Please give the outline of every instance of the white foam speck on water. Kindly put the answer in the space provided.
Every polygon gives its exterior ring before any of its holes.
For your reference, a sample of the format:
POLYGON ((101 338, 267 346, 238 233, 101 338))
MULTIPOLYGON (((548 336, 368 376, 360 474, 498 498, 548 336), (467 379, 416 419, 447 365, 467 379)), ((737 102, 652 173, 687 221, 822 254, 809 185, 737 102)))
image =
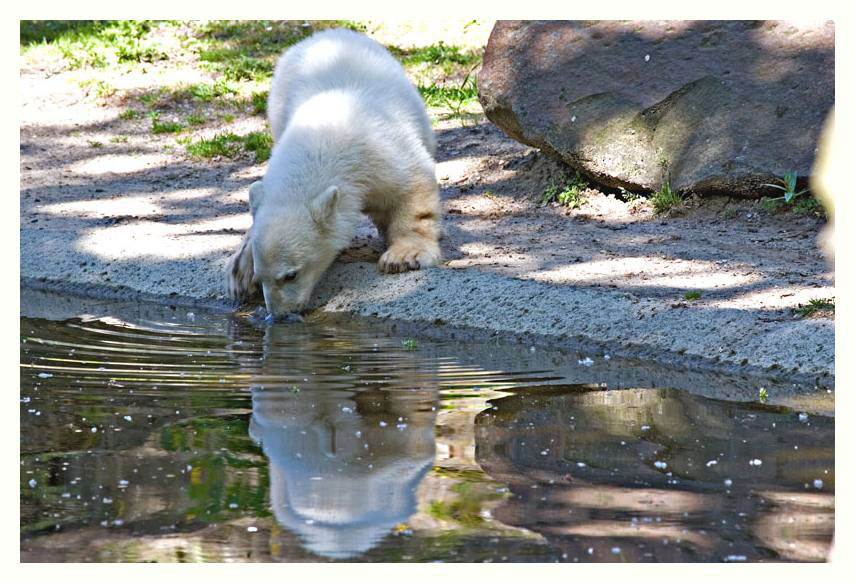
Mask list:
POLYGON ((798 417, 799 421, 803 422, 807 422, 809 417, 807 414, 802 412, 803 413, 799 413, 798 417))
POLYGON ((646 431, 650 430, 651 427, 648 425, 642 425, 641 427, 641 431, 646 431))
POLYGON ((312 525, 310 524, 314 524, 315 521, 312 519, 307 519, 306 521, 305 519, 305 524, 312 525))
POLYGON ((667 463, 663 461, 656 461, 655 463, 654 461, 654 466, 660 469, 664 469, 667 467, 667 463))
POLYGON ((234 502, 230 502, 228 506, 230 509, 234 509, 238 508, 238 504, 234 502))
POLYGON ((129 485, 129 481, 123 479, 118 481, 118 487, 121 488, 125 488, 129 485))
POLYGON ((594 362, 590 357, 586 357, 586 358, 579 360, 578 359, 578 364, 585 366, 591 366, 595 363, 594 362))
POLYGON ((35 488, 36 484, 37 486, 37 481, 34 479, 30 479, 28 483, 30 487, 31 488, 35 488))
POLYGON ((646 54, 644 58, 645 63, 650 61, 650 55, 648 54, 646 54))
POLYGON ((733 483, 731 479, 725 479, 724 482, 723 482, 726 487, 730 487, 732 484, 733 483))
POLYGON ((610 356, 611 355, 605 354, 603 358, 606 360, 610 360, 610 356))
POLYGON ((755 466, 759 466, 762 465, 762 460, 756 458, 754 459, 749 461, 749 465, 755 466))
POLYGON ((130 422, 131 420, 132 422, 132 417, 130 415, 126 415, 122 418, 125 420, 130 422))
POLYGON ((577 462, 577 464, 576 465, 581 468, 584 467, 586 467, 587 464, 584 462, 577 462))
POLYGON ((314 480, 316 481, 323 480, 323 477, 319 476, 314 476, 309 478, 311 479, 309 480, 314 480))
POLYGON ((593 553, 593 548, 589 547, 587 550, 587 554, 592 555, 593 553))
POLYGON ((380 427, 386 427, 387 425, 387 423, 383 421, 380 421, 379 424, 380 427))
POLYGON ((52 374, 43 372, 38 374, 38 377, 43 378, 49 378, 53 376, 52 374))
POLYGON ((97 432, 97 427, 93 427, 95 426, 91 427, 90 431, 93 433, 97 432))
POLYGON ((620 554, 621 550, 620 547, 613 547, 611 550, 612 554, 616 554, 614 555, 620 554))
POLYGON ((707 462, 706 463, 706 467, 710 467, 717 464, 719 462, 716 460, 711 460, 707 462))
POLYGON ((352 411, 352 409, 348 407, 342 407, 341 410, 342 412, 347 413, 351 413, 352 411))
POLYGON ((257 532, 258 530, 258 528, 254 526, 250 526, 246 528, 248 532, 257 532))
POLYGON ((357 437, 361 437, 362 433, 362 432, 358 430, 355 432, 355 436, 357 437))
POLYGON ((813 483, 814 488, 818 489, 822 489, 823 487, 823 480, 819 479, 815 479, 813 483))
POLYGON ((747 557, 744 555, 729 555, 724 558, 724 560, 728 562, 739 561, 746 561, 747 557))

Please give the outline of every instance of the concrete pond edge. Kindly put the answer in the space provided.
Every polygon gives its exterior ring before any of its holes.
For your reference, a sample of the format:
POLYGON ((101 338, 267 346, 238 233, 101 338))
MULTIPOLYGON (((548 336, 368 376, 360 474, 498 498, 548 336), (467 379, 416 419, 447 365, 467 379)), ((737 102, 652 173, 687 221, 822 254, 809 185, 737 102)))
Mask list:
MULTIPOLYGON (((355 316, 404 324, 412 333, 436 338, 454 332, 455 336, 483 340, 497 337, 523 345, 588 352, 594 357, 606 354, 701 371, 771 379, 776 382, 827 389, 834 387, 834 320, 784 317, 762 311, 704 307, 685 302, 669 305, 660 299, 640 298, 626 291, 557 285, 467 269, 437 268, 389 276, 380 274, 372 263, 335 263, 316 290, 313 305, 320 314, 355 316)), ((156 295, 125 285, 108 286, 22 277, 20 287, 87 296, 117 299, 131 299, 232 311, 236 307, 222 298, 195 298, 178 294, 156 295)))

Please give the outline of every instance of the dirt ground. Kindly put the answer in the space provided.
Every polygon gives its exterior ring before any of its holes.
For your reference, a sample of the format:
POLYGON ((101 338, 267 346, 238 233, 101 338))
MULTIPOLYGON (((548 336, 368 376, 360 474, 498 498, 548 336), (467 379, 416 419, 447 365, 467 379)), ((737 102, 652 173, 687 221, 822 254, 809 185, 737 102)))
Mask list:
MULTIPOLYGON (((624 202, 619 193, 588 188, 580 208, 569 210, 555 204, 540 205, 544 190, 572 173, 568 168, 533 149, 513 141, 476 112, 461 119, 437 115, 437 174, 443 202, 443 248, 446 270, 472 270, 567 287, 613 290, 652 301, 645 304, 651 314, 690 307, 757 311, 761 322, 790 322, 807 317, 796 310, 811 300, 835 298, 834 272, 821 256, 816 240, 824 220, 809 214, 765 211, 756 201, 731 198, 691 199, 679 208, 658 216, 645 198, 624 202), (687 299, 686 292, 701 292, 698 299, 687 299)), ((247 206, 247 186, 264 174, 265 164, 256 162, 252 153, 230 158, 199 159, 190 156, 174 134, 152 134, 150 119, 123 119, 121 115, 151 88, 206 77, 189 63, 166 61, 120 72, 58 71, 48 63, 22 63, 20 76, 21 272, 22 281, 63 282, 93 286, 116 286, 158 295, 224 299, 221 269, 250 222, 247 206), (117 92, 107 97, 96 96, 91 79, 104 74, 117 92)), ((341 262, 374 261, 383 249, 375 230, 367 219, 350 249, 341 256, 341 262)), ((199 130, 208 135, 229 131, 242 134, 265 130, 265 117, 238 110, 225 121, 199 130)), ((808 317, 833 319, 833 311, 825 310, 808 317)))

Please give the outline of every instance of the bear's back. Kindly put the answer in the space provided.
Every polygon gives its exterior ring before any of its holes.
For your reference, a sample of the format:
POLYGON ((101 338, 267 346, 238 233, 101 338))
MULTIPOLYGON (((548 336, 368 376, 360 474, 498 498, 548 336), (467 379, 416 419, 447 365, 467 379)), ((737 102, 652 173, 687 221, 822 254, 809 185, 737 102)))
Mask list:
POLYGON ((268 101, 268 114, 275 141, 280 137, 294 113, 303 103, 324 92, 335 91, 351 92, 370 109, 385 117, 406 118, 418 126, 417 131, 430 153, 434 154, 435 140, 420 94, 406 77, 403 68, 382 45, 364 35, 345 29, 334 29, 317 33, 289 48, 278 61, 268 101))

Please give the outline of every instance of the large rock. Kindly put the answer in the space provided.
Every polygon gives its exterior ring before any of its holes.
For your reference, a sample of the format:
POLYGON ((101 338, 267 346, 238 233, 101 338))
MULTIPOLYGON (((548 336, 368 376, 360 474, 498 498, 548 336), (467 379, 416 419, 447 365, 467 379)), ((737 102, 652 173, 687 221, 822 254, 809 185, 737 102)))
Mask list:
POLYGON ((488 118, 515 139, 556 155, 604 185, 644 191, 657 190, 665 177, 662 161, 666 161, 674 190, 754 196, 764 193, 760 185, 795 171, 803 182, 810 174, 821 126, 834 102, 834 23, 804 25, 770 21, 653 21, 635 22, 529 21, 523 22, 499 21, 490 35, 478 81, 479 98, 488 118))

